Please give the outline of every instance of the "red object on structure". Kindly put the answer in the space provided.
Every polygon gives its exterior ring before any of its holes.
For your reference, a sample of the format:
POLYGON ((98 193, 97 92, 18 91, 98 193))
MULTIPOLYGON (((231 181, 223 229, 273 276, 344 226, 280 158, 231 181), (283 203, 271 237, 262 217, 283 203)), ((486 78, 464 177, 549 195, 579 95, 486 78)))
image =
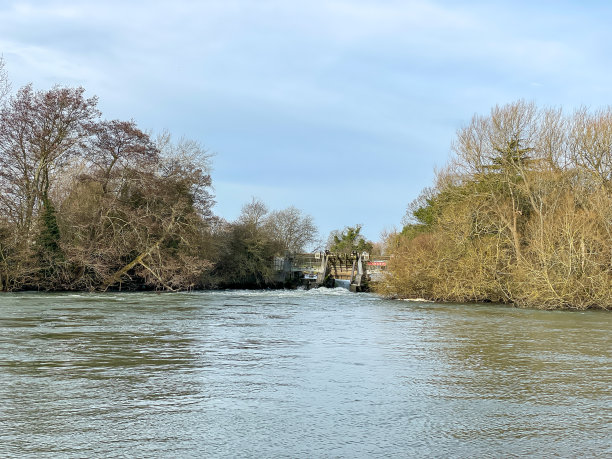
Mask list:
POLYGON ((371 261, 373 262, 368 262, 368 265, 371 266, 386 266, 387 263, 384 261, 371 261))

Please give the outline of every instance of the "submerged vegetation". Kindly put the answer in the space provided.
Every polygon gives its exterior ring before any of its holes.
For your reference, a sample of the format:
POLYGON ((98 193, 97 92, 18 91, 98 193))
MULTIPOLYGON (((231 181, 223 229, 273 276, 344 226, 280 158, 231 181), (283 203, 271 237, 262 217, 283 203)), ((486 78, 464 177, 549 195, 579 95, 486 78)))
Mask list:
POLYGON ((543 308, 612 309, 612 117, 612 109, 590 112, 583 108, 568 116, 557 109, 540 109, 532 103, 519 101, 508 105, 494 107, 488 116, 475 116, 467 126, 459 130, 452 148, 454 154, 449 164, 437 174, 435 186, 427 189, 409 206, 403 231, 388 238, 391 257, 388 280, 378 288, 388 295, 450 301, 478 301, 511 302, 520 306, 543 308))

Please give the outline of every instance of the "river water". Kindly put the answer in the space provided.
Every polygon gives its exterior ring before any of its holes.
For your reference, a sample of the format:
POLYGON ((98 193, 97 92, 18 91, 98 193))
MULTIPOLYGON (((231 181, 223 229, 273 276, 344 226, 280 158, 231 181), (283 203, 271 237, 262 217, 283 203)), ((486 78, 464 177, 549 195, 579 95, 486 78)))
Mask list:
POLYGON ((7 294, 0 296, 0 456, 71 457, 511 457, 516 456, 611 457, 612 419, 612 314, 604 312, 548 312, 491 305, 455 305, 386 300, 369 294, 354 294, 340 288, 305 291, 238 291, 173 294, 7 294))

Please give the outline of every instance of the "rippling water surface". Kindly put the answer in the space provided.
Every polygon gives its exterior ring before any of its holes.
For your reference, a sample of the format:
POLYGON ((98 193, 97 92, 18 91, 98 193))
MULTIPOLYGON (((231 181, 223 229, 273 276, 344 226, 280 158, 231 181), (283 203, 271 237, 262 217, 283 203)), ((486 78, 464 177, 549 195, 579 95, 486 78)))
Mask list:
POLYGON ((604 312, 546 312, 491 305, 449 305, 385 300, 372 295, 350 293, 344 289, 258 292, 235 291, 180 294, 10 294, 0 296, 0 456, 73 457, 420 457, 517 456, 610 457, 612 453, 611 337, 612 315, 604 312))

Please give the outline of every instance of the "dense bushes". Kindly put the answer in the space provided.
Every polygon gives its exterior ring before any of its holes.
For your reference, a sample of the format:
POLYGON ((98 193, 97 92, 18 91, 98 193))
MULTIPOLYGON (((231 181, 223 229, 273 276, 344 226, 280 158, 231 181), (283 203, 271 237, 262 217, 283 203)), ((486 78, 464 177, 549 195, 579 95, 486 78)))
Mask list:
POLYGON ((95 98, 84 98, 84 89, 56 87, 48 91, 37 91, 27 85, 5 101, 0 109, 0 290, 40 289, 49 290, 163 289, 171 290, 218 286, 264 286, 270 282, 273 256, 289 250, 296 250, 311 242, 316 231, 311 218, 292 207, 268 214, 265 208, 260 222, 239 221, 228 223, 212 215, 211 181, 207 153, 196 143, 184 140, 173 142, 168 133, 154 138, 139 129, 133 121, 102 120, 95 98))
POLYGON ((487 117, 475 116, 469 125, 459 131, 453 147, 454 155, 449 165, 437 175, 436 187, 427 191, 409 207, 408 218, 402 233, 393 235, 388 242, 392 248, 389 276, 380 289, 387 294, 408 297, 415 296, 448 301, 503 301, 537 308, 612 308, 612 298, 609 294, 612 284, 612 109, 591 113, 582 109, 566 117, 559 110, 539 109, 533 104, 521 101, 501 107, 495 107, 487 117))
POLYGON ((83 88, 54 88, 48 91, 35 91, 27 85, 7 101, 0 111, 0 265, 1 289, 74 289, 149 288, 179 289, 197 287, 201 273, 212 265, 206 249, 212 202, 206 153, 194 143, 182 141, 173 144, 167 135, 153 140, 132 122, 100 120, 96 98, 85 99, 83 88))

